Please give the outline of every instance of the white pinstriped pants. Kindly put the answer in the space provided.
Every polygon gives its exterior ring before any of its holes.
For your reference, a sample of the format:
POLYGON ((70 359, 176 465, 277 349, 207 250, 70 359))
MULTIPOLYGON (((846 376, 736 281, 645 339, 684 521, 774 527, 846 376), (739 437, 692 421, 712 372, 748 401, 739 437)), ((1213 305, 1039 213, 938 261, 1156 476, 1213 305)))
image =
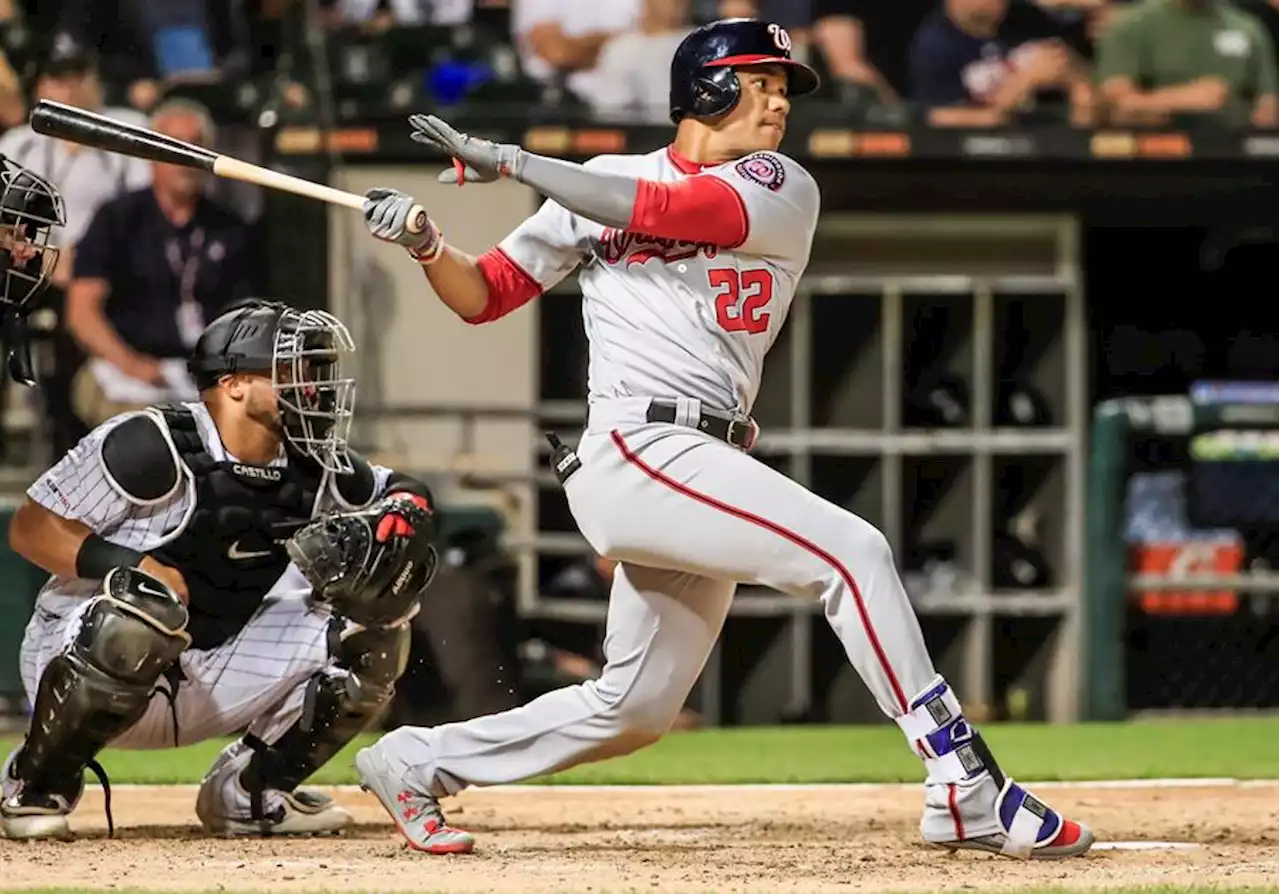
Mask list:
MULTIPOLYGON (((300 715, 307 681, 331 662, 327 641, 329 611, 311 609, 303 598, 308 591, 287 588, 301 581, 286 574, 266 598, 261 608, 234 638, 211 650, 187 650, 178 659, 183 676, 172 709, 169 700, 170 680, 161 678, 143 717, 110 745, 128 749, 160 749, 248 731, 270 743, 290 727, 300 715), (174 740, 175 713, 179 742, 174 740)), ((52 658, 70 648, 91 602, 87 599, 65 614, 49 613, 38 606, 27 627, 20 654, 22 680, 29 699, 33 704, 41 676, 52 658)))

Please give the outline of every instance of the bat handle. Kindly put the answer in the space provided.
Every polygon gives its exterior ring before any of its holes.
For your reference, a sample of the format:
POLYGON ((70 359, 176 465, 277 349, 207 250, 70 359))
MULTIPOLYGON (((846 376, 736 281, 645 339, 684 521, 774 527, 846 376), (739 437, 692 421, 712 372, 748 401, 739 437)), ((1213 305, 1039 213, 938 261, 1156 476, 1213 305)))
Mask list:
POLYGON ((416 235, 423 233, 429 224, 429 218, 424 208, 420 205, 414 205, 410 209, 406 219, 405 226, 406 232, 416 235))

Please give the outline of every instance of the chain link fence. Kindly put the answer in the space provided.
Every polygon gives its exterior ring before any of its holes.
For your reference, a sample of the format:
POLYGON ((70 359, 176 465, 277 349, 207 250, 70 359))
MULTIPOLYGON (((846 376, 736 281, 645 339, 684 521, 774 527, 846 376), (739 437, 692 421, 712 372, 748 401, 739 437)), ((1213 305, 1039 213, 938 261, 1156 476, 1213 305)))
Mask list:
POLYGON ((1277 430, 1258 426, 1267 419, 1212 403, 1192 407, 1186 425, 1135 425, 1128 438, 1122 516, 1126 571, 1124 638, 1124 689, 1128 710, 1259 709, 1276 707, 1280 660, 1277 648, 1277 608, 1280 603, 1277 517, 1280 489, 1277 430))

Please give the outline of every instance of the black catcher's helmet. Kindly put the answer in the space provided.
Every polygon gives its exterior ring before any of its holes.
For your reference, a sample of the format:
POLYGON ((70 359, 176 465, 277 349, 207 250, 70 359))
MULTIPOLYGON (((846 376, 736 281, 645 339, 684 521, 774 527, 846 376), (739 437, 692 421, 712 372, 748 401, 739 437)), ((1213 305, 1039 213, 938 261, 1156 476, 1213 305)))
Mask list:
POLYGON ((711 117, 729 112, 739 100, 740 85, 734 74, 734 67, 757 64, 780 64, 787 68, 789 79, 788 92, 790 96, 801 96, 814 92, 820 84, 819 76, 812 68, 792 58, 790 36, 781 25, 752 18, 729 18, 710 23, 693 30, 679 45, 672 59, 670 74, 670 114, 674 124, 686 116, 711 117))
POLYGON ((339 473, 351 473, 352 467, 347 443, 355 401, 355 379, 344 375, 346 366, 354 359, 354 343, 345 325, 329 313, 317 310, 299 310, 281 302, 250 298, 225 309, 204 328, 187 365, 199 389, 214 387, 222 376, 234 373, 257 373, 270 376, 276 394, 286 441, 295 452, 317 461, 324 469, 339 473))
POLYGON ((15 380, 32 386, 34 378, 27 339, 26 318, 37 305, 37 301, 57 263, 58 251, 53 239, 53 228, 66 223, 63 200, 58 190, 48 181, 26 168, 0 155, 0 336, 6 349, 8 370, 15 380))

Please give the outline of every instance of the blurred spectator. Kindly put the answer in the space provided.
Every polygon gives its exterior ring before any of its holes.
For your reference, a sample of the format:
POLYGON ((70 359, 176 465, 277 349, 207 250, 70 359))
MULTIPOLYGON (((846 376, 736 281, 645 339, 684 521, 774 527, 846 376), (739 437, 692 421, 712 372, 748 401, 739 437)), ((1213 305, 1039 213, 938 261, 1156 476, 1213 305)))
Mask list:
POLYGON ((608 88, 601 83, 606 80, 594 71, 602 48, 610 39, 634 28, 641 10, 641 0, 512 0, 512 30, 520 56, 522 68, 528 77, 545 84, 562 84, 586 103, 599 91, 608 88))
POLYGON ((599 76, 596 92, 588 99, 599 113, 624 112, 630 115, 638 114, 651 123, 667 120, 669 101, 669 72, 671 60, 678 45, 691 30, 688 0, 644 0, 637 29, 616 36, 603 46, 595 71, 599 76))
POLYGON ((0 50, 0 130, 16 127, 24 122, 26 117, 26 109, 20 81, 6 55, 0 50))
POLYGON ((1280 0, 1237 0, 1237 5, 1248 13, 1261 21, 1274 42, 1280 41, 1280 0))
MULTIPOLYGON (((812 0, 813 23, 812 27, 813 41, 820 52, 830 77, 838 85, 848 85, 870 88, 882 102, 895 102, 898 96, 886 77, 868 57, 868 43, 865 25, 867 20, 875 17, 877 0, 812 0)), ((882 19, 895 17, 881 15, 882 19)))
POLYGON ((793 40, 793 47, 806 43, 808 36, 808 28, 813 18, 810 0, 701 0, 694 9, 694 19, 697 24, 721 18, 752 17, 778 23, 787 29, 793 40))
MULTIPOLYGON (((65 293, 70 281, 77 247, 99 206, 125 192, 146 187, 151 181, 151 167, 146 161, 36 134, 27 123, 23 123, 0 136, 0 153, 44 176, 58 187, 65 201, 66 225, 55 237, 61 249, 44 302, 54 320, 41 326, 50 332, 49 346, 53 362, 39 365, 41 385, 51 425, 50 432, 55 453, 69 448, 85 433, 83 422, 74 413, 71 396, 72 378, 84 359, 75 341, 56 321, 64 315, 65 293)), ((51 100, 85 108, 125 122, 146 125, 144 114, 121 106, 103 106, 101 81, 94 52, 73 32, 57 32, 53 35, 35 81, 33 98, 51 100)))
POLYGON ((945 0, 920 26, 910 43, 908 63, 911 98, 930 107, 929 123, 939 126, 987 127, 1005 124, 1012 114, 1031 110, 1042 92, 1066 92, 1070 102, 1073 123, 1091 125, 1094 112, 1092 86, 1084 64, 1058 38, 1058 26, 1043 11, 1020 0, 945 0))
MULTIPOLYGON (((93 215, 104 202, 127 191, 147 186, 151 180, 150 165, 145 161, 37 134, 25 123, 6 131, 0 138, 0 153, 44 176, 61 190, 66 205, 67 225, 56 238, 63 249, 52 279, 56 286, 64 287, 69 280, 75 245, 85 232, 93 215)), ((54 38, 47 56, 39 71, 34 93, 36 99, 46 99, 85 108, 129 123, 146 125, 146 117, 135 110, 122 107, 104 107, 94 53, 80 38, 69 32, 60 32, 54 38)))
POLYGON ((1277 125, 1277 91, 1276 46, 1261 22, 1224 0, 1146 0, 1127 9, 1115 20, 1098 46, 1098 78, 1116 124, 1161 124, 1174 114, 1206 115, 1233 127, 1252 126, 1274 130, 1277 125))
POLYGON ((126 101, 141 109, 147 108, 146 100, 153 102, 158 95, 157 74, 148 38, 139 32, 135 7, 144 0, 120 0, 113 2, 98 0, 62 0, 61 3, 37 3, 27 10, 26 26, 34 35, 48 35, 75 34, 88 46, 93 55, 96 76, 106 101, 114 106, 126 101))
POLYGON ((335 23, 368 23, 378 25, 396 25, 409 26, 429 24, 440 25, 457 25, 469 22, 473 14, 473 0, 329 0, 331 20, 335 23))
MULTIPOLYGON (((117 413, 165 400, 194 399, 197 393, 185 367, 185 358, 203 327, 226 303, 251 296, 257 272, 249 228, 233 213, 205 195, 205 172, 170 165, 154 164, 152 187, 121 195, 99 209, 79 245, 67 301, 66 324, 90 359, 77 375, 72 391, 75 411, 91 427, 117 413)), ((213 122, 204 107, 186 100, 166 100, 153 113, 151 127, 161 133, 199 145, 214 145, 213 122)))
POLYGON ((1047 15, 1059 29, 1058 37, 1073 52, 1091 63, 1094 53, 1094 40, 1092 36, 1106 8, 1113 3, 1122 3, 1128 0, 1029 0, 1047 15))

